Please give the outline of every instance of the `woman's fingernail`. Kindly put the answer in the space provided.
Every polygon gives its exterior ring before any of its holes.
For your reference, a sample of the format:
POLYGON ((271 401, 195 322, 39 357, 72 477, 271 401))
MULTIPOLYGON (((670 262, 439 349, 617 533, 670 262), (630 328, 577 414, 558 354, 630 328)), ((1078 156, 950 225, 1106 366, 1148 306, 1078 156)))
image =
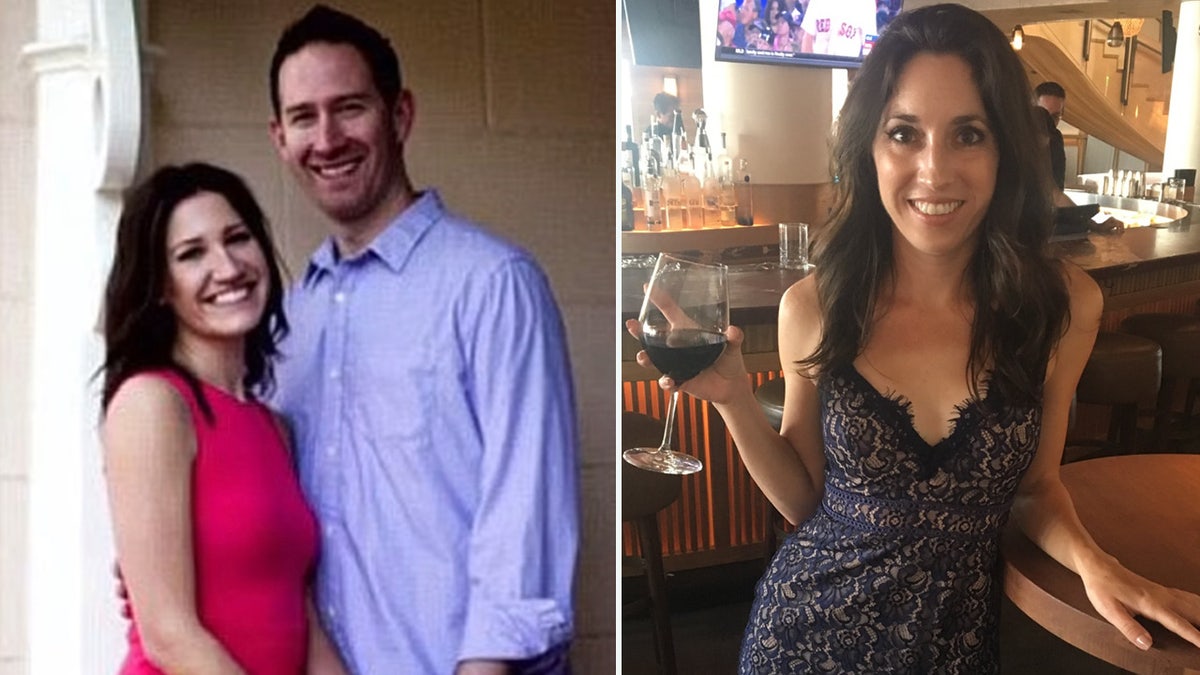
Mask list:
POLYGON ((1151 643, 1148 637, 1144 636, 1139 636, 1134 640, 1138 647, 1144 650, 1150 649, 1151 643))

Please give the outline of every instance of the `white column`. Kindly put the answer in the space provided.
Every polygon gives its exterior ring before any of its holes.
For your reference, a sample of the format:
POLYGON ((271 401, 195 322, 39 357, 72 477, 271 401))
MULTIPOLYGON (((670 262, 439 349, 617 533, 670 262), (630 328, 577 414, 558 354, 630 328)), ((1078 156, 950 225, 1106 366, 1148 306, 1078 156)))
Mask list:
POLYGON ((1165 141, 1164 162, 1164 175, 1171 176, 1176 168, 1200 168, 1200 0, 1185 0, 1180 5, 1177 31, 1178 35, 1173 68, 1169 115, 1165 141))
POLYGON ((132 178, 136 161, 141 105, 135 24, 131 0, 39 0, 37 42, 23 49, 26 65, 37 75, 36 194, 33 270, 32 362, 30 375, 29 564, 29 662, 31 675, 115 672, 120 654, 123 624, 113 595, 110 569, 113 556, 101 471, 101 450, 97 439, 98 387, 89 380, 101 361, 102 341, 96 330, 113 226, 119 207, 119 192, 132 178))

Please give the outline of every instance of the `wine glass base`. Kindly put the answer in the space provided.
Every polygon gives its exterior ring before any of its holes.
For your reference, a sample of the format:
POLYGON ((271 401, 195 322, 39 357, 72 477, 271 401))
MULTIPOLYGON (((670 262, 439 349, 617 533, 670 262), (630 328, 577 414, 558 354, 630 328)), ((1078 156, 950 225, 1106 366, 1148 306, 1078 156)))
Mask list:
POLYGON ((699 459, 684 453, 656 448, 634 448, 625 451, 622 455, 625 461, 639 468, 650 471, 667 474, 685 475, 700 472, 703 468, 703 464, 699 459))

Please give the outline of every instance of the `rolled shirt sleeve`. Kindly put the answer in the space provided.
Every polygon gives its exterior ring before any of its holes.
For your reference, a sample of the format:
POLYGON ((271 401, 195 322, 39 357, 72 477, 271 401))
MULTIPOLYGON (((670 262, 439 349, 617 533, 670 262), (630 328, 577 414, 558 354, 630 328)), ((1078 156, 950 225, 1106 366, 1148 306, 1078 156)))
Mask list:
POLYGON ((463 337, 471 401, 484 445, 480 464, 478 501, 469 535, 467 567, 469 594, 459 659, 528 659, 569 641, 573 624, 571 589, 578 545, 577 438, 574 395, 562 322, 547 280, 532 260, 516 257, 470 287, 458 309, 457 324, 472 327, 463 337))

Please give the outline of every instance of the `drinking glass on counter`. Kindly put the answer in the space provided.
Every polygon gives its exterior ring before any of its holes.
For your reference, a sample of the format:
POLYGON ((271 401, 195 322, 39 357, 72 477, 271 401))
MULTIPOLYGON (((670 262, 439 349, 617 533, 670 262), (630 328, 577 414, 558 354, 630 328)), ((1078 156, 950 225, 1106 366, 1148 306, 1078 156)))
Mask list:
POLYGON ((1162 190, 1161 200, 1165 202, 1172 203, 1183 199, 1185 188, 1185 182, 1183 178, 1179 177, 1169 177, 1163 185, 1162 190))
POLYGON ((799 222, 790 222, 788 223, 779 223, 779 267, 783 269, 808 269, 808 224, 799 222))
POLYGON ((663 440, 658 448, 644 447, 629 449, 623 453, 624 460, 642 469, 669 474, 688 474, 700 471, 704 467, 700 459, 670 449, 680 385, 714 363, 726 345, 725 331, 729 324, 727 269, 723 264, 702 262, 676 255, 660 253, 649 282, 639 316, 640 342, 654 366, 673 379, 676 386, 668 403, 663 440))

